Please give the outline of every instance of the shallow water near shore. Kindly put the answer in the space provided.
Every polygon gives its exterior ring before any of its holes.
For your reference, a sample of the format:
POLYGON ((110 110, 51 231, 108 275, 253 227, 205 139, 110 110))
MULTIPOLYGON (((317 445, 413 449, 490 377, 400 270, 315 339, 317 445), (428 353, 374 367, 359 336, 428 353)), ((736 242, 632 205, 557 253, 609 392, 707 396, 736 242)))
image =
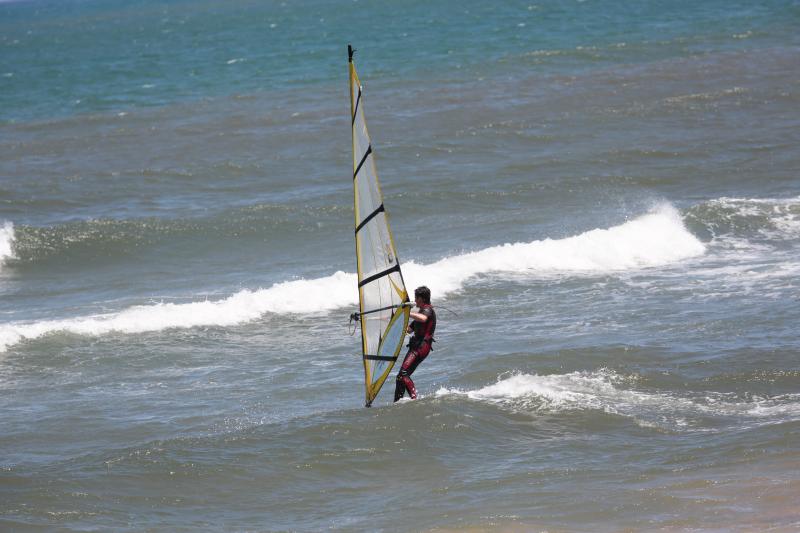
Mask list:
POLYGON ((361 2, 64 2, 34 0, 0 3, 0 488, 0 530, 445 531, 796 530, 800 525, 797 507, 800 422, 800 287, 800 93, 797 82, 800 10, 795 2, 625 5, 616 2, 368 5, 361 2), (356 303, 346 43, 354 44, 379 177, 407 284, 430 286, 439 319, 435 349, 414 374, 421 398, 391 405, 391 379, 371 409, 365 409, 359 335, 347 327, 356 303))

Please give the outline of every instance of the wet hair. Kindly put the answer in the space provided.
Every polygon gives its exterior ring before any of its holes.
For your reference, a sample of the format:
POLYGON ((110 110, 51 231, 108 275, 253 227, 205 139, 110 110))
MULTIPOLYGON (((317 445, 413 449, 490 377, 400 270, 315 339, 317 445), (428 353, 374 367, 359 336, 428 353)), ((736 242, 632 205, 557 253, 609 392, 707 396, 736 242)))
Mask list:
POLYGON ((431 293, 429 288, 425 286, 420 286, 414 291, 415 299, 420 297, 425 304, 430 304, 431 293))

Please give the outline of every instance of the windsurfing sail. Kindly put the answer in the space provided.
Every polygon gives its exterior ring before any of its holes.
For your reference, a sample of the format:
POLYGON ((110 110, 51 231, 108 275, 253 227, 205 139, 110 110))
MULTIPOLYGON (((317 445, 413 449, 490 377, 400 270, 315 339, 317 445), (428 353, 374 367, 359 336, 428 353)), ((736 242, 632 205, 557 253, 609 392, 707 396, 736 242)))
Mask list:
POLYGON ((353 63, 353 48, 348 45, 351 111, 356 254, 357 260, 359 301, 359 319, 361 328, 363 361, 365 376, 366 406, 370 407, 395 363, 403 345, 410 312, 409 300, 392 236, 375 166, 373 149, 367 129, 362 98, 362 88, 353 63))

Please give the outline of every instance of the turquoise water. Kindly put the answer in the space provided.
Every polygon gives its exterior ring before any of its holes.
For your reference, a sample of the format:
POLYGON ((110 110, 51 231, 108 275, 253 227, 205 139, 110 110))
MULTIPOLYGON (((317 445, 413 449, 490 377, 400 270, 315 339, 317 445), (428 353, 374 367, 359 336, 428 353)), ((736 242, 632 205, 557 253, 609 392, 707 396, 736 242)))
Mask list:
POLYGON ((800 92, 798 86, 800 3, 502 2, 32 2, 0 2, 0 530, 443 531, 797 530, 800 408, 797 326, 800 264, 800 92), (364 409, 359 340, 346 323, 356 304, 346 44, 353 43, 382 188, 407 283, 430 285, 439 316, 436 348, 414 375, 421 399, 391 406, 391 381, 370 409, 364 409))
POLYGON ((789 2, 701 2, 644 3, 632 6, 621 2, 506 2, 490 3, 412 2, 400 4, 361 5, 357 2, 75 2, 21 1, 0 5, 3 120, 39 120, 59 116, 99 112, 279 89, 305 90, 333 83, 341 74, 340 60, 343 43, 352 42, 369 53, 372 80, 472 79, 481 75, 511 75, 534 68, 537 74, 570 73, 622 63, 644 63, 655 60, 794 41, 799 7, 789 2))

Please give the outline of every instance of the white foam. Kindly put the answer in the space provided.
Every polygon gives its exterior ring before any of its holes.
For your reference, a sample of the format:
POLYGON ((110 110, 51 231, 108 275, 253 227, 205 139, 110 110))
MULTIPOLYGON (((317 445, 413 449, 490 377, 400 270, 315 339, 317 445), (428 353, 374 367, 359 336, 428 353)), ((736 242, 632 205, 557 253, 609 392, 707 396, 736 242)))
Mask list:
POLYGON ((345 305, 356 305, 357 297, 353 289, 356 284, 356 275, 338 272, 328 277, 311 280, 296 280, 275 284, 271 288, 253 291, 243 290, 223 300, 213 301, 208 300, 184 304, 165 303, 137 306, 115 313, 69 319, 42 321, 31 323, 7 324, 0 326, 0 352, 24 339, 35 339, 50 333, 61 331, 83 335, 97 336, 113 332, 138 333, 171 329, 207 326, 231 326, 252 321, 267 313, 310 313, 330 310, 345 305))
POLYGON ((708 201, 708 205, 716 209, 714 219, 722 219, 723 227, 730 224, 731 228, 716 234, 717 220, 711 222, 714 237, 708 246, 708 253, 703 261, 694 263, 690 276, 676 275, 672 287, 678 290, 691 289, 693 299, 713 299, 737 296, 756 295, 760 298, 784 299, 792 295, 800 269, 795 241, 800 237, 800 197, 790 198, 735 198, 723 197, 708 201))
POLYGON ((735 395, 710 392, 683 397, 672 394, 634 390, 636 378, 627 378, 607 369, 591 372, 577 372, 560 375, 547 375, 515 374, 479 389, 467 391, 443 387, 436 391, 435 397, 459 396, 527 412, 554 412, 596 410, 629 418, 642 427, 678 430, 690 427, 704 431, 703 417, 730 417, 741 427, 800 419, 800 394, 791 394, 772 397, 756 397, 745 400, 738 399, 735 395))
POLYGON ((14 233, 13 224, 10 222, 4 222, 0 228, 0 270, 2 270, 2 266, 5 260, 14 257, 12 246, 14 239, 14 233))
POLYGON ((455 389, 441 388, 436 392, 436 396, 463 395, 471 399, 493 403, 512 405, 519 408, 539 410, 573 410, 598 409, 617 414, 624 405, 636 405, 647 399, 648 395, 624 390, 616 387, 623 379, 612 371, 602 370, 590 373, 579 372, 562 375, 552 375, 544 376, 525 374, 517 374, 499 380, 495 383, 472 391, 462 391, 455 389))
POLYGON ((620 272, 667 265, 705 253, 705 245, 686 229, 678 211, 670 205, 662 204, 648 214, 609 229, 595 229, 576 236, 558 240, 547 239, 525 243, 506 244, 441 260, 433 264, 424 266, 409 262, 403 269, 408 279, 423 281, 439 295, 458 289, 466 279, 478 274, 493 273, 591 274, 620 272))
POLYGON ((760 230, 763 234, 769 237, 783 236, 793 238, 800 236, 800 197, 790 198, 739 198, 723 197, 708 202, 733 211, 735 215, 745 218, 752 217, 767 217, 772 227, 760 230))
MULTIPOLYGON (((669 264, 704 253, 705 246, 686 229, 677 211, 672 206, 664 205, 645 215, 610 229, 597 229, 562 240, 547 240, 502 245, 443 259, 433 264, 425 265, 409 262, 404 265, 404 276, 410 287, 425 283, 439 297, 460 289, 469 278, 479 274, 532 274, 617 272, 669 264)), ((61 331, 89 335, 101 335, 113 332, 134 333, 203 326, 230 326, 254 320, 267 313, 314 313, 355 306, 357 302, 356 274, 337 272, 322 279, 284 281, 266 289, 242 291, 222 300, 183 304, 163 303, 134 307, 113 314, 31 323, 15 323, 0 325, 0 352, 24 339, 34 339, 52 332, 61 331)))

